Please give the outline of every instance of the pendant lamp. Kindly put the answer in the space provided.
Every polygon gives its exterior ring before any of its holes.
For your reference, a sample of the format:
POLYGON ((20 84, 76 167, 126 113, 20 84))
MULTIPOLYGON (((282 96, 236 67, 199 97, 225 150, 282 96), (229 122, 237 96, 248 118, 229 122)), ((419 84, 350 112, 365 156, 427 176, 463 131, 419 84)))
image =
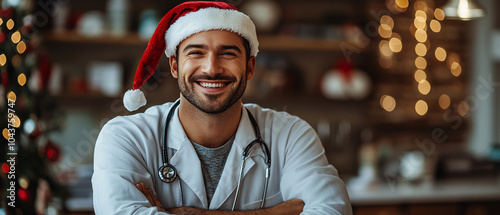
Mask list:
POLYGON ((470 20, 479 18, 484 16, 485 15, 485 11, 472 0, 449 0, 449 2, 442 7, 442 8, 445 13, 446 18, 450 19, 461 20, 470 20))

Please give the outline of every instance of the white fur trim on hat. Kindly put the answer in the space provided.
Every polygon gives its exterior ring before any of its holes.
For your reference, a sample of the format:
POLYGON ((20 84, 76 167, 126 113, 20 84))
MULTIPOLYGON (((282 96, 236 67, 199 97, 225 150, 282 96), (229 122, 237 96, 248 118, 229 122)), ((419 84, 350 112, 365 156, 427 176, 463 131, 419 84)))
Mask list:
POLYGON ((143 93, 140 89, 135 89, 137 90, 127 90, 124 95, 123 99, 123 103, 125 107, 128 111, 134 111, 145 105, 146 105, 147 102, 145 97, 143 93))
POLYGON ((165 53, 167 57, 174 56, 176 55, 176 48, 183 40, 194 34, 205 31, 212 30, 227 30, 238 34, 249 41, 250 45, 250 56, 257 56, 259 43, 257 38, 255 26, 250 17, 236 10, 230 10, 215 8, 204 8, 206 9, 201 9, 195 12, 188 13, 181 17, 169 27, 165 35, 166 47, 165 53))

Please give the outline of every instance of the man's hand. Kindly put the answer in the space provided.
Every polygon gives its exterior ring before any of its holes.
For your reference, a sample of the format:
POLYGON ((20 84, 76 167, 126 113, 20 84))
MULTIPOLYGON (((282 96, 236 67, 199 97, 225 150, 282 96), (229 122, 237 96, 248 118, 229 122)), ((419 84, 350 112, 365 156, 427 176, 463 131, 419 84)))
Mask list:
POLYGON ((138 190, 142 192, 148 200, 152 206, 157 207, 159 211, 168 213, 172 213, 166 210, 165 210, 157 198, 153 193, 151 189, 147 188, 143 182, 141 182, 135 185, 138 189, 138 190))
POLYGON ((141 182, 135 185, 145 196, 147 198, 151 205, 157 207, 159 211, 164 212, 171 214, 184 215, 262 215, 266 214, 279 215, 288 215, 299 214, 303 211, 304 203, 302 200, 296 199, 292 199, 279 204, 275 206, 270 208, 250 211, 230 211, 208 210, 201 209, 189 207, 185 207, 173 208, 167 210, 163 208, 163 207, 157 198, 153 193, 151 189, 147 188, 143 182, 141 182))

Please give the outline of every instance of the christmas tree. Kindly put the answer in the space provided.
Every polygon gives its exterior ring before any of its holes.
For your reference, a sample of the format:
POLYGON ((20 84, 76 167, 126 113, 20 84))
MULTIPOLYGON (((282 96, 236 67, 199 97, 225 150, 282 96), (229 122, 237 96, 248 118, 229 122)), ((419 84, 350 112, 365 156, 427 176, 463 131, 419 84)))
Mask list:
POLYGON ((50 100, 46 88, 50 78, 51 64, 47 57, 43 56, 37 48, 37 26, 33 25, 32 11, 26 2, 10 5, 5 1, 0 1, 0 77, 1 81, 0 90, 0 109, 3 113, 0 118, 2 127, 2 143, 0 149, 0 164, 3 168, 0 172, 2 197, 1 202, 5 214, 45 214, 51 197, 64 194, 64 188, 57 183, 50 167, 59 160, 61 154, 60 149, 55 143, 48 138, 48 134, 60 127, 55 102, 50 100))

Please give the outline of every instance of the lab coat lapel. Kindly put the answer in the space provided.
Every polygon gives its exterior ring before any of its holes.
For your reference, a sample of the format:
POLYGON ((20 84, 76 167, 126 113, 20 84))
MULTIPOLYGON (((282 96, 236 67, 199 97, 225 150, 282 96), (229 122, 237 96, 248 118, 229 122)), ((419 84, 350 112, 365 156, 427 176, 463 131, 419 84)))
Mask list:
MULTIPOLYGON (((211 202, 210 205, 210 209, 218 209, 227 201, 231 201, 231 206, 233 201, 237 186, 242 162, 242 155, 245 148, 248 144, 256 138, 246 110, 243 106, 242 111, 242 116, 237 130, 232 148, 229 154, 219 182, 211 202), (232 196, 233 194, 233 198, 229 198, 232 196)), ((243 171, 242 180, 249 171, 256 164, 252 155, 245 162, 243 171)), ((243 184, 239 186, 243 186, 243 184)))
MULTIPOLYGON (((172 156, 171 151, 173 150, 169 150, 169 162, 177 169, 179 178, 186 184, 199 199, 203 206, 203 208, 208 208, 207 196, 205 189, 204 181, 201 169, 201 164, 195 150, 187 136, 180 122, 178 115, 178 109, 177 109, 170 123, 167 147, 176 151, 172 156)), ((191 202, 186 202, 186 198, 184 203, 191 204, 191 202)), ((188 191, 183 187, 184 192, 188 191)))

